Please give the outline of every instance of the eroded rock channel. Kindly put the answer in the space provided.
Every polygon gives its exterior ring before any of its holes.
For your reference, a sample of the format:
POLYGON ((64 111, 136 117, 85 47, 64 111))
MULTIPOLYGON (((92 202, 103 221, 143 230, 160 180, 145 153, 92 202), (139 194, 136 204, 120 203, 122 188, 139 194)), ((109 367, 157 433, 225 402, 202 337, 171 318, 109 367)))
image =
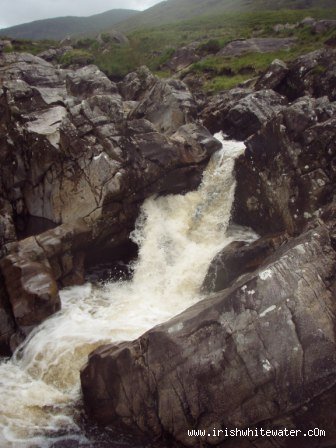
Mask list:
MULTIPOLYGON (((3 355, 15 354, 0 364, 1 389, 0 442, 3 447, 101 446, 82 430, 77 413, 83 405, 90 421, 142 440, 156 440, 164 446, 207 447, 291 446, 288 441, 255 439, 235 441, 221 437, 188 437, 188 429, 211 431, 212 427, 323 428, 326 432, 325 443, 332 447, 336 437, 333 419, 336 377, 335 339, 336 245, 335 170, 336 100, 335 50, 324 50, 308 54, 289 65, 276 60, 255 83, 208 98, 194 96, 182 82, 174 79, 160 80, 143 67, 116 85, 94 66, 64 71, 39 58, 26 54, 0 55, 1 104, 0 263, 0 348, 3 355), (96 284, 85 282, 85 265, 105 252, 114 260, 120 259, 131 239, 138 248, 132 278, 96 284), (45 220, 46 228, 31 225, 35 218, 45 220), (246 139, 245 145, 229 138, 246 139)), ((315 446, 308 440, 304 446, 315 446)))

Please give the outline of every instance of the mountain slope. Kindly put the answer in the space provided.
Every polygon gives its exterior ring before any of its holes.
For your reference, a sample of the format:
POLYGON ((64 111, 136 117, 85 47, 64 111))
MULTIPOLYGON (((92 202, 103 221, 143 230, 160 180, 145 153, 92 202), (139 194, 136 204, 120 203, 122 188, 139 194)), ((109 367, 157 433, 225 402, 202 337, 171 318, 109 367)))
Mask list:
POLYGON ((5 36, 18 39, 30 39, 34 40, 43 39, 49 39, 60 40, 68 36, 93 35, 112 27, 116 24, 138 14, 138 11, 125 9, 115 9, 87 17, 82 17, 68 16, 36 21, 7 28, 0 30, 0 36, 5 36))
POLYGON ((260 10, 289 9, 326 8, 331 8, 335 7, 335 0, 166 0, 156 5, 133 17, 118 24, 117 28, 122 31, 129 31, 145 27, 156 26, 182 20, 187 20, 197 16, 208 14, 210 15, 219 13, 232 12, 244 12, 260 10))

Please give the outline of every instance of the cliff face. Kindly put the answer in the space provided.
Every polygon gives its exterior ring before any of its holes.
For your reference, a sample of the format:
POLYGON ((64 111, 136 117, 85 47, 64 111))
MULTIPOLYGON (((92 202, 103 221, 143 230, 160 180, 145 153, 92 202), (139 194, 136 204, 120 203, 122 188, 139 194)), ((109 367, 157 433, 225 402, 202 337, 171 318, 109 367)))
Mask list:
MULTIPOLYGON (((58 69, 42 59, 26 54, 9 54, 0 56, 0 76, 2 89, 0 96, 0 150, 1 264, 7 292, 2 300, 4 308, 12 308, 11 317, 5 316, 24 335, 60 307, 57 287, 83 282, 83 262, 85 254, 104 249, 114 251, 127 240, 143 200, 150 194, 187 191, 198 185, 204 167, 210 156, 221 145, 196 120, 196 104, 194 98, 181 81, 162 81, 156 78, 145 68, 132 75, 134 89, 124 87, 124 97, 119 92, 118 87, 93 65, 75 71, 58 69), (33 218, 39 218, 50 227, 55 227, 40 237, 36 237, 42 230, 36 226, 29 229, 31 237, 17 243, 17 229, 24 230, 33 218), (33 312, 37 306, 40 312, 33 312)), ((6 324, 1 332, 3 340, 8 342, 11 334, 6 324)))
MULTIPOLYGON (((242 242, 229 246, 214 259, 202 288, 209 293, 216 291, 206 299, 165 324, 158 326, 135 341, 102 347, 92 353, 81 374, 85 405, 90 417, 101 423, 168 440, 190 447, 212 446, 231 447, 268 446, 263 439, 232 441, 210 436, 191 438, 186 430, 199 429, 211 434, 212 428, 285 427, 304 429, 321 427, 327 432, 326 444, 335 444, 335 428, 329 417, 334 411, 336 377, 335 340, 336 247, 335 168, 336 114, 335 91, 336 85, 335 50, 324 50, 303 56, 288 66, 277 60, 250 88, 235 89, 213 97, 200 114, 211 131, 222 130, 232 135, 247 138, 247 150, 236 162, 237 186, 234 213, 235 222, 253 227, 263 238, 249 245, 242 242)), ((283 447, 298 446, 313 447, 315 442, 307 439, 294 441, 275 439, 268 441, 283 447)))

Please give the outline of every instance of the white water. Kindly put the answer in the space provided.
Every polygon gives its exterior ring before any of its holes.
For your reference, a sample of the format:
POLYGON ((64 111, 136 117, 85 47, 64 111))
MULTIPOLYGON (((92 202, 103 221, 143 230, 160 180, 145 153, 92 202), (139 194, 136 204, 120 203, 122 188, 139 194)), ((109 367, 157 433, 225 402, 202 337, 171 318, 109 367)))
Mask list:
POLYGON ((132 280, 127 282, 116 282, 98 286, 89 284, 79 287, 69 288, 61 292, 62 310, 37 328, 17 351, 11 360, 0 365, 0 448, 28 448, 47 447, 60 438, 60 433, 81 437, 73 417, 75 404, 80 400, 79 370, 85 363, 90 352, 102 343, 135 339, 152 327, 171 318, 201 299, 199 290, 210 262, 219 250, 232 241, 237 239, 251 241, 257 236, 247 229, 236 227, 228 229, 235 187, 233 175, 234 159, 245 147, 240 143, 223 140, 223 149, 213 156, 204 174, 202 183, 198 190, 187 194, 148 199, 144 204, 133 237, 140 249, 132 280))

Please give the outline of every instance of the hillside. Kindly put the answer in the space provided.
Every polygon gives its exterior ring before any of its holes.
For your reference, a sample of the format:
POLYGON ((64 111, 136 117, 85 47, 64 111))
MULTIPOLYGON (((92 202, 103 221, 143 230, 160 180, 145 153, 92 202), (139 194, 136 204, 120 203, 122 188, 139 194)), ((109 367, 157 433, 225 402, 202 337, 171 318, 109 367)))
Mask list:
POLYGON ((138 14, 139 11, 123 9, 114 9, 106 12, 86 17, 77 17, 73 16, 65 17, 61 17, 36 21, 7 28, 0 30, 0 36, 5 36, 17 39, 33 39, 31 40, 47 39, 60 40, 68 36, 93 35, 113 26, 118 23, 138 14))
POLYGON ((335 7, 335 0, 168 0, 160 3, 129 19, 119 23, 118 28, 123 31, 130 31, 144 27, 148 27, 180 21, 207 14, 211 15, 229 12, 242 12, 269 10, 292 9, 325 8, 331 8, 335 7))

